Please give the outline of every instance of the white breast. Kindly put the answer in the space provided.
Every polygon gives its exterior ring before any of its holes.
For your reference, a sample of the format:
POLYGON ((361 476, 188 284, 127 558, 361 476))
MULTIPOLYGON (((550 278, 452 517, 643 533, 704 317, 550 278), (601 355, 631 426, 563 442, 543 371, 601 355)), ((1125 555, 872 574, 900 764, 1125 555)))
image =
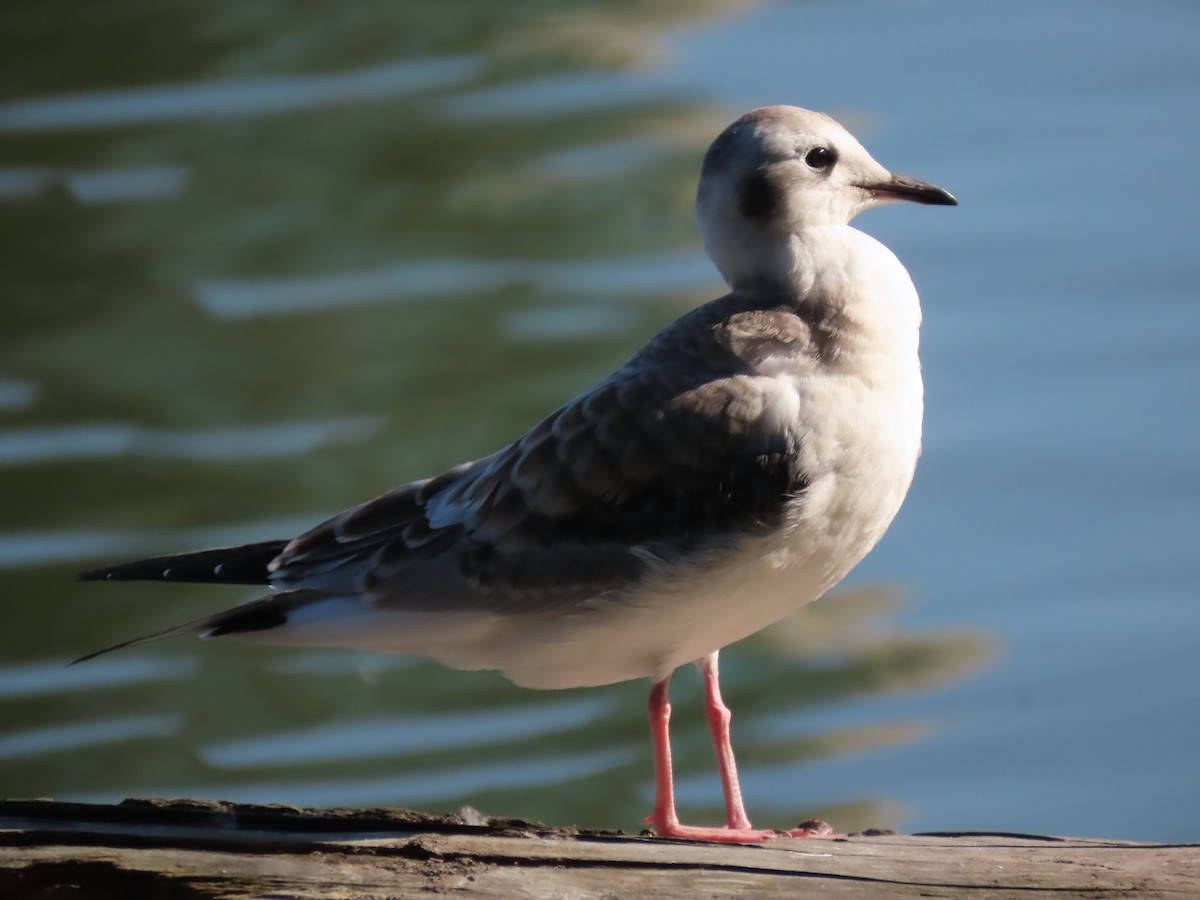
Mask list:
POLYGON ((579 607, 535 615, 493 618, 468 641, 454 643, 441 658, 451 665, 498 669, 517 684, 539 688, 590 686, 641 677, 658 677, 768 626, 820 596, 843 578, 879 540, 898 510, 910 484, 920 447, 922 388, 917 350, 920 309, 910 278, 891 252, 868 236, 846 226, 830 226, 808 235, 794 250, 808 290, 831 291, 850 302, 846 311, 854 332, 842 337, 837 355, 814 367, 810 358, 790 368, 778 358, 769 364, 780 394, 772 408, 773 424, 798 436, 802 467, 811 483, 791 504, 783 527, 768 536, 749 537, 710 557, 663 569, 632 595, 600 596, 579 607))
POLYGON ((905 270, 886 248, 854 229, 843 228, 834 236, 843 246, 840 258, 858 261, 834 275, 839 290, 847 289, 846 279, 855 282, 863 299, 853 318, 862 325, 835 361, 797 375, 775 374, 784 394, 776 408, 778 416, 795 417, 790 425, 800 437, 802 468, 812 479, 807 489, 792 503, 785 526, 771 536, 747 538, 722 554, 662 573, 633 598, 597 599, 586 608, 568 614, 515 619, 494 644, 493 664, 520 685, 543 688, 595 685, 640 677, 658 677, 755 632, 817 598, 844 577, 879 540, 897 512, 910 485, 920 448, 922 388, 916 344, 920 315, 917 297, 905 270))

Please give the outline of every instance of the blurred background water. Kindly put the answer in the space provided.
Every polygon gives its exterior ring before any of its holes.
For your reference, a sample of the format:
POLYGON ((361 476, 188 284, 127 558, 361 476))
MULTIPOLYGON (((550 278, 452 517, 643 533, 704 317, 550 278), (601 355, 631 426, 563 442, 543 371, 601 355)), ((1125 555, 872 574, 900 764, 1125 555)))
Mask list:
MULTIPOLYGON (((889 167, 943 184, 961 199, 958 210, 886 209, 858 220, 905 261, 925 301, 926 448, 910 498, 885 541, 835 595, 725 652, 722 662, 750 811, 759 824, 781 826, 821 813, 843 828, 998 829, 1189 841, 1200 833, 1200 315, 1196 161, 1200 156, 1200 5, 1164 0, 1015 0, 1011 3, 615 0, 327 4, 232 0, 154 4, 16 0, 0 10, 0 796, 109 800, 139 794, 319 804, 406 805, 442 812, 468 802, 489 813, 636 830, 653 788, 641 683, 561 693, 524 692, 491 673, 455 673, 419 659, 173 641, 63 668, 75 655, 254 596, 235 588, 74 584, 75 571, 112 559, 287 535, 394 484, 489 451, 619 364, 661 325, 722 290, 691 225, 691 197, 703 148, 737 113, 766 103, 794 103, 834 113, 889 167)), ((681 803, 689 820, 718 822, 720 801, 695 677, 674 682, 681 803)))

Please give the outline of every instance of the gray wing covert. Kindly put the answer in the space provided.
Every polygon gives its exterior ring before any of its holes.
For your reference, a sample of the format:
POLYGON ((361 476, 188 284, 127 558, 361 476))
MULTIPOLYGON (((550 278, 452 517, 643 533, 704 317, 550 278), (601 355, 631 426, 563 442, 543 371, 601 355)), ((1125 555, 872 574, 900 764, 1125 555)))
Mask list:
POLYGON ((685 372, 625 370, 548 416, 522 438, 492 456, 452 469, 434 479, 408 484, 337 517, 294 540, 273 564, 277 585, 363 591, 381 604, 413 609, 485 608, 497 612, 522 612, 551 608, 633 586, 655 563, 670 563, 779 524, 787 498, 806 486, 795 466, 795 436, 778 424, 769 404, 778 383, 748 375, 703 380, 685 372))

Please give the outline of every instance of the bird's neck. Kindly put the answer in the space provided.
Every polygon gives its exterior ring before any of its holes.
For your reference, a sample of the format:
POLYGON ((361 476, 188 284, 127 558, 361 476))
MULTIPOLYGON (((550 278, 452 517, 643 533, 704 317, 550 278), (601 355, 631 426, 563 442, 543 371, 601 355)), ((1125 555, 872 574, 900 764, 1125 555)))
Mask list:
POLYGON ((726 252, 718 264, 734 291, 769 295, 794 305, 808 316, 836 317, 850 332, 846 350, 915 359, 921 315, 919 301, 908 274, 892 252, 873 238, 847 225, 814 226, 792 234, 759 234, 742 241, 736 252, 726 252))
POLYGON ((850 233, 860 234, 846 225, 809 227, 801 231, 784 233, 760 228, 747 229, 742 233, 732 232, 724 246, 710 249, 718 267, 732 288, 737 291, 768 291, 807 297, 827 283, 840 280, 851 262, 846 253, 855 253, 854 240, 850 233))

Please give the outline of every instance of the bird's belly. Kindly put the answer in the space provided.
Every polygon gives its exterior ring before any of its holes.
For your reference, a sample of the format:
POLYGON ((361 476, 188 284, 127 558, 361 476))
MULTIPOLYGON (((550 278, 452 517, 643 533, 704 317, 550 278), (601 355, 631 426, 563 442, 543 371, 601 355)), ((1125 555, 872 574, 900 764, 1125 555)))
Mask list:
MULTIPOLYGON (((552 615, 515 619, 497 635, 492 666, 520 685, 537 688, 563 688, 600 685, 643 677, 658 678, 773 624, 826 592, 849 572, 882 536, 903 499, 903 489, 883 497, 837 487, 837 475, 813 482, 788 527, 773 536, 746 538, 736 546, 702 561, 692 561, 649 580, 641 589, 619 597, 597 599, 586 607, 552 615)), ((900 475, 906 490, 912 467, 907 476, 900 475)))
POLYGON ((789 504, 782 526, 765 535, 746 536, 724 548, 662 569, 632 590, 562 610, 516 617, 495 624, 487 648, 476 646, 472 658, 483 667, 498 669, 517 684, 538 688, 565 688, 597 685, 644 677, 658 678, 772 624, 822 595, 848 574, 882 536, 898 510, 911 481, 920 445, 920 375, 914 364, 898 381, 908 390, 864 391, 862 385, 830 377, 808 387, 821 396, 801 396, 801 401, 828 412, 801 441, 800 466, 810 477, 807 488, 789 504))

